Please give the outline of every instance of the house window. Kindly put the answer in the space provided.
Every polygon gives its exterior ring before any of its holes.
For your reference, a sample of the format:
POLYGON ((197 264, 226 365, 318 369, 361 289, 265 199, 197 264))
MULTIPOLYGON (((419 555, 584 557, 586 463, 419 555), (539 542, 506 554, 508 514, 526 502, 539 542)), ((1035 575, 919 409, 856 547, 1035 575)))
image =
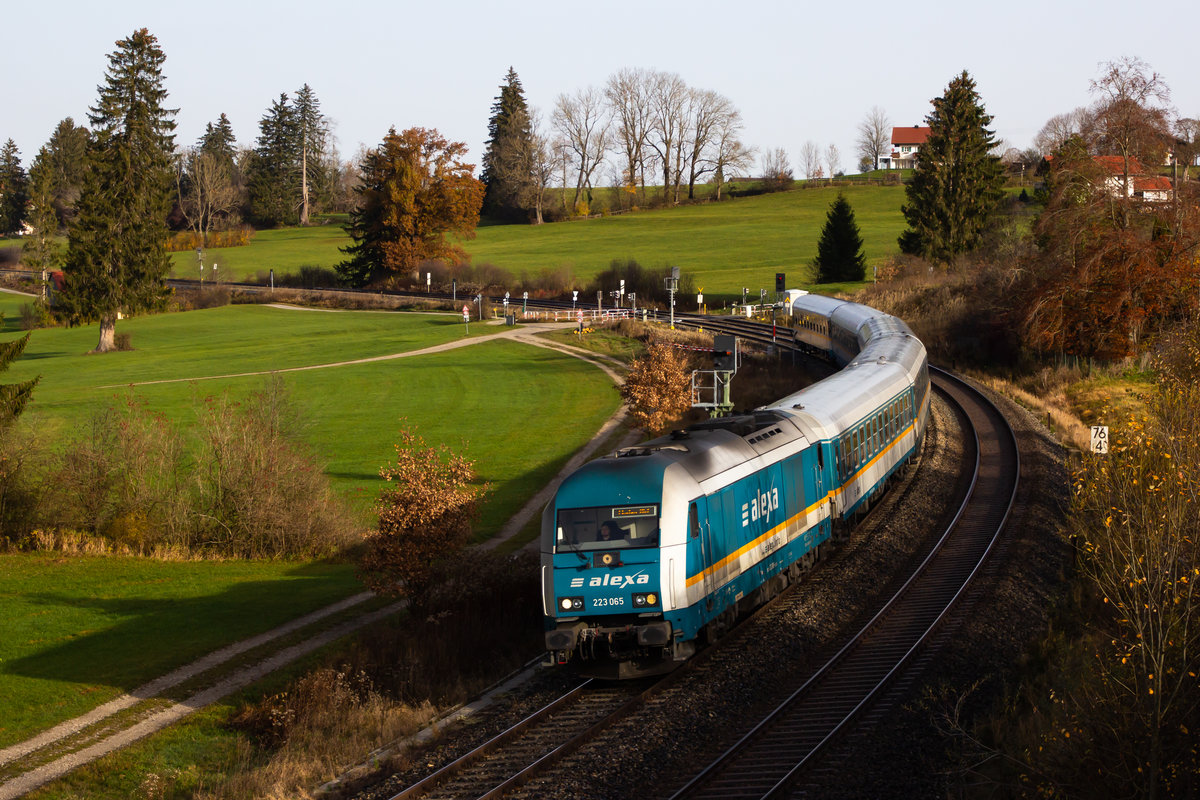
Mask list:
POLYGON ((903 153, 910 153, 912 149, 911 146, 903 146, 901 149, 903 153))

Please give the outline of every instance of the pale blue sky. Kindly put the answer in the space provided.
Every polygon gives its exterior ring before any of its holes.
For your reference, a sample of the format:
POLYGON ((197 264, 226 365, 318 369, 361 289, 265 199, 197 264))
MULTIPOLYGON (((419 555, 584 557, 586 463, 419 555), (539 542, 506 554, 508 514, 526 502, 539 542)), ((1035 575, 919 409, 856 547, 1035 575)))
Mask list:
POLYGON ((1170 84, 1173 104, 1185 116, 1200 116, 1195 48, 1174 31, 1195 22, 1193 4, 1169 0, 1136 10, 1127 2, 847 2, 558 0, 413 2, 237 2, 177 3, 143 0, 28 2, 7 3, 0 66, 8 91, 0 112, 0 140, 15 139, 26 167, 62 117, 84 125, 115 41, 144 26, 157 36, 167 57, 164 70, 171 105, 179 108, 177 142, 190 145, 221 112, 228 114, 240 143, 253 144, 258 121, 274 97, 309 83, 334 127, 343 159, 381 140, 389 127, 429 126, 469 146, 471 162, 479 163, 492 102, 510 64, 520 76, 528 101, 548 115, 558 94, 602 83, 618 68, 636 66, 676 72, 690 85, 722 92, 739 108, 745 121, 744 142, 763 150, 783 146, 795 163, 804 141, 839 145, 843 168, 853 169, 855 128, 872 105, 883 107, 895 125, 919 124, 951 78, 965 68, 973 75, 999 137, 1025 148, 1048 118, 1089 102, 1088 81, 1098 75, 1101 62, 1129 55, 1145 59, 1170 84))

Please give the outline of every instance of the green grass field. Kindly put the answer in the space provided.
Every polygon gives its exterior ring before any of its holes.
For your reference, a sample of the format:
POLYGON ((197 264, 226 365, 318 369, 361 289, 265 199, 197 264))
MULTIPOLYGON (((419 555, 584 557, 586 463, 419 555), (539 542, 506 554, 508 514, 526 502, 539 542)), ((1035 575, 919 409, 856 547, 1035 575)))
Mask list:
MULTIPOLYGON (((129 558, 63 557, 53 554, 0 554, 0 617, 6 620, 0 643, 0 747, 14 743, 226 644, 267 629, 359 590, 351 566, 273 562, 161 562, 129 558)), ((306 437, 325 462, 335 488, 365 510, 383 485, 376 472, 391 456, 396 431, 405 419, 431 443, 445 442, 474 459, 480 478, 490 484, 477 536, 490 536, 539 490, 617 407, 620 397, 608 377, 591 365, 556 352, 509 341, 482 341, 450 352, 280 374, 308 425, 306 437)), ((49 440, 78 427, 106 404, 123 400, 130 392, 183 427, 194 420, 194 398, 222 392, 241 398, 263 386, 261 375, 196 381, 207 376, 319 364, 405 352, 467 336, 456 315, 298 311, 251 305, 122 320, 117 330, 132 333, 135 351, 91 356, 97 328, 35 330, 25 354, 0 379, 7 382, 42 376, 22 423, 49 440), (188 379, 126 388, 131 382, 188 379)), ((17 337, 18 308, 27 298, 0 293, 4 341, 17 337)), ((472 338, 505 329, 474 324, 472 338)))
MULTIPOLYGON (((327 224, 317 225, 305 228, 289 228, 257 231, 250 244, 242 247, 214 248, 205 251, 203 277, 206 282, 214 277, 213 265, 216 264, 216 277, 229 281, 254 280, 261 272, 264 279, 272 268, 277 276, 297 272, 306 265, 331 268, 345 258, 338 249, 349 244, 350 240, 340 224, 331 221, 327 224)), ((197 279, 201 278, 200 263, 194 251, 170 253, 173 264, 173 275, 180 278, 197 279)))
POLYGON ((904 197, 903 188, 874 186, 799 190, 716 203, 539 226, 493 226, 480 229, 475 240, 465 245, 475 263, 490 262, 517 275, 567 266, 584 282, 609 266, 611 260, 633 258, 646 267, 677 266, 708 294, 740 295, 741 287, 773 289, 775 272, 786 272, 789 286, 806 284, 829 206, 842 190, 854 208, 869 265, 897 251, 896 240, 906 225, 899 210, 904 197))
POLYGON ((170 562, 114 557, 69 557, 37 554, 0 554, 0 612, 5 622, 0 641, 0 749, 90 709, 231 642, 252 636, 360 591, 351 566, 278 562, 170 562))
MULTIPOLYGON (((806 285, 818 238, 829 207, 839 192, 844 192, 855 210, 869 267, 897 251, 896 240, 906 226, 899 210, 904 198, 903 186, 853 186, 807 189, 662 210, 646 211, 541 226, 489 225, 478 228, 476 238, 462 243, 475 264, 490 263, 507 270, 516 278, 563 267, 584 284, 617 259, 635 259, 645 267, 680 266, 707 294, 739 296, 741 287, 773 289, 775 272, 786 272, 789 286, 806 285)), ((343 257, 337 249, 350 241, 338 223, 333 222, 315 227, 260 231, 247 247, 208 250, 205 255, 205 280, 212 278, 211 263, 218 263, 218 274, 228 280, 251 279, 273 267, 277 276, 308 266, 333 268, 343 257)), ((200 276, 195 253, 172 253, 176 276, 191 278, 200 276)))
MULTIPOLYGON (((307 424, 307 439, 324 460, 335 489, 365 510, 383 485, 376 472, 391 457, 395 434, 404 419, 430 442, 445 442, 474 458, 480 478, 492 485, 478 528, 482 535, 494 533, 590 436, 619 405, 618 391, 603 373, 578 359, 518 343, 497 341, 478 344, 444 353, 345 366, 279 373, 307 424)), ((122 320, 117 331, 131 332, 135 351, 96 356, 88 354, 97 339, 96 326, 35 331, 23 358, 12 364, 3 381, 42 377, 22 421, 50 439, 85 423, 92 414, 127 397, 130 392, 181 425, 192 424, 196 400, 225 391, 240 399, 263 387, 265 376, 202 378, 324 364, 410 351, 467 336, 457 316, 399 313, 297 311, 258 306, 229 307, 122 320), (131 383, 177 380, 128 388, 131 383)), ((15 338, 16 310, 24 299, 4 293, 0 298, 7 338, 15 338)), ((474 323, 472 338, 502 329, 474 323)))

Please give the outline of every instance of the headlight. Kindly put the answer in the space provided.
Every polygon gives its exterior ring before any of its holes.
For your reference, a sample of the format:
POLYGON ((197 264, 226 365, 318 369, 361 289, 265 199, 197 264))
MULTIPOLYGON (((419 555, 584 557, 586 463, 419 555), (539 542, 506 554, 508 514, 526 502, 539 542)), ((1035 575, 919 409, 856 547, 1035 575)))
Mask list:
POLYGON ((632 603, 635 608, 639 608, 657 606, 659 601, 656 593, 636 593, 632 595, 632 603))
POLYGON ((580 597, 562 597, 559 602, 560 609, 564 611, 581 611, 584 607, 584 600, 580 597))

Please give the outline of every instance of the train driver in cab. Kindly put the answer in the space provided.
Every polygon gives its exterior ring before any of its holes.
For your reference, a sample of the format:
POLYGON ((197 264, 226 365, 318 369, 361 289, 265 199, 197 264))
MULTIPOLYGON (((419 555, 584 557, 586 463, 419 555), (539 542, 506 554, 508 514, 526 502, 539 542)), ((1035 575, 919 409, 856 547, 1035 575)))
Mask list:
POLYGON ((602 542, 611 541, 620 541, 624 539, 623 533, 619 526, 612 520, 607 520, 601 524, 598 534, 598 541, 602 542))

